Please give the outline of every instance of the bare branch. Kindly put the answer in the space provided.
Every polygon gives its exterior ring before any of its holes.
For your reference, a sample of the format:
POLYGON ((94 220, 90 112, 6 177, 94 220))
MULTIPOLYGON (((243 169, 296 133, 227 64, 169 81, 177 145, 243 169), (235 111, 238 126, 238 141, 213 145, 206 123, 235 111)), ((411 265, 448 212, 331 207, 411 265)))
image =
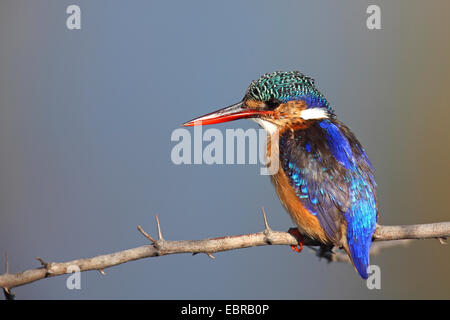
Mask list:
POLYGON ((444 239, 450 236, 450 222, 440 222, 442 223, 421 224, 411 225, 389 226, 378 226, 373 236, 374 240, 379 241, 393 240, 406 239, 415 239, 442 238, 444 239))
MULTIPOLYGON (((32 269, 17 273, 9 273, 8 258, 6 272, 0 276, 0 287, 2 287, 7 298, 13 296, 9 289, 27 284, 48 277, 52 277, 66 274, 69 267, 78 266, 81 271, 97 270, 104 275, 104 269, 135 260, 171 254, 190 253, 194 254, 203 253, 214 259, 213 253, 257 246, 276 245, 287 245, 294 246, 298 245, 297 239, 289 233, 270 229, 264 210, 262 210, 264 220, 265 230, 261 232, 248 234, 198 240, 185 240, 169 241, 163 239, 158 216, 156 216, 159 240, 156 240, 149 235, 138 225, 138 229, 152 244, 99 256, 74 260, 66 262, 53 262, 49 263, 38 257, 41 264, 40 268, 32 269)), ((373 236, 373 241, 385 241, 405 239, 428 239, 433 238, 442 240, 450 236, 450 222, 399 226, 384 226, 378 225, 373 236)), ((304 236, 303 244, 307 246, 320 246, 313 249, 319 257, 324 257, 329 261, 348 261, 348 257, 341 253, 332 253, 315 240, 304 236)), ((393 241, 383 245, 378 243, 374 243, 372 253, 388 246, 392 246, 403 242, 393 241)))

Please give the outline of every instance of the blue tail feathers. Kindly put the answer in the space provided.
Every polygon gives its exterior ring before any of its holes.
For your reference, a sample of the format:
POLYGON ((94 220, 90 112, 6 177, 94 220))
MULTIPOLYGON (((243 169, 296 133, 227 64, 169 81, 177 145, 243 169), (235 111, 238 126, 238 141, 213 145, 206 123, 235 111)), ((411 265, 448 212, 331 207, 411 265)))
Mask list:
POLYGON ((366 280, 368 277, 367 269, 369 265, 369 253, 372 240, 372 234, 370 233, 369 235, 358 239, 348 239, 349 245, 349 249, 353 263, 361 277, 366 280))
POLYGON ((376 227, 377 217, 377 207, 374 192, 362 175, 351 180, 350 195, 351 207, 344 215, 347 222, 347 242, 352 260, 358 272, 364 280, 368 278, 367 269, 369 265, 369 253, 372 241, 372 236, 376 227))
POLYGON ((347 241, 351 258, 355 267, 362 278, 367 280, 368 276, 367 269, 369 265, 369 255, 372 242, 372 236, 376 226, 376 214, 374 214, 368 210, 361 210, 362 207, 370 208, 370 206, 360 205, 366 203, 362 200, 356 208, 358 209, 357 214, 350 214, 346 215, 347 225, 347 241))

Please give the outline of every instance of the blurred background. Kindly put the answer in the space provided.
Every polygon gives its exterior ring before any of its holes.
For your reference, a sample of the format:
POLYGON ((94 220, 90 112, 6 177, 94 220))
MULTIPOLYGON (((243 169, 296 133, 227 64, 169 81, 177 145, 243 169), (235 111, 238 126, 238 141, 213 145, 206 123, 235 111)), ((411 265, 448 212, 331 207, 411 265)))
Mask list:
MULTIPOLYGON (((260 165, 174 165, 169 157, 175 142, 170 142, 171 132, 187 120, 240 100, 250 82, 266 72, 298 70, 314 78, 341 120, 353 130, 366 149, 376 170, 381 224, 406 224, 448 221, 449 164, 450 68, 450 3, 446 1, 275 1, 229 1, 225 3, 204 1, 35 1, 3 0, 0 5, 0 270, 4 273, 4 252, 9 252, 10 273, 40 266, 36 256, 48 261, 64 261, 108 253, 147 244, 147 240, 135 229, 140 223, 148 233, 156 234, 155 214, 159 214, 165 239, 197 239, 262 231, 261 205, 265 206, 271 228, 284 231, 293 225, 281 206, 268 177, 259 175, 260 165), (66 8, 73 3, 81 7, 81 30, 66 29, 66 8), (381 30, 368 30, 366 8, 372 3, 381 6, 381 30)), ((450 249, 434 240, 412 242, 409 246, 385 249, 370 261, 381 268, 381 290, 369 290, 350 265, 320 261, 309 249, 295 255, 288 246, 257 247, 216 254, 214 261, 205 255, 177 255, 140 260, 105 270, 106 277, 95 271, 81 273, 81 290, 67 290, 65 276, 43 280, 13 290, 19 299, 217 299, 304 299, 321 298, 450 299, 450 249)), ((258 128, 254 122, 242 120, 214 126, 223 131, 227 128, 258 128)))

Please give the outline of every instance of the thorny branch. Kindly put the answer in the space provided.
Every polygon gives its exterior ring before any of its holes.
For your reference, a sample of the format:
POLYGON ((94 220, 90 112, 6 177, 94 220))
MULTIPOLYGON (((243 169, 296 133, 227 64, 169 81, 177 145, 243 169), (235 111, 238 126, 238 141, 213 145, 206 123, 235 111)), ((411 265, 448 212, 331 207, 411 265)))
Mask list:
MULTIPOLYGON (((104 269, 128 262, 145 258, 162 256, 170 254, 190 253, 194 255, 200 253, 206 253, 210 258, 214 258, 213 253, 257 246, 276 245, 285 245, 298 246, 298 241, 290 232, 275 231, 270 228, 263 208, 263 215, 265 228, 262 232, 255 233, 198 240, 167 240, 163 238, 158 216, 156 216, 158 239, 156 240, 144 231, 140 225, 136 228, 150 241, 150 245, 146 245, 95 257, 78 259, 66 262, 46 262, 40 258, 35 258, 41 263, 41 267, 17 273, 9 273, 8 253, 6 256, 6 272, 0 276, 0 285, 3 289, 6 299, 13 299, 15 295, 11 292, 12 288, 28 284, 41 279, 67 274, 76 265, 80 271, 98 270, 104 276, 104 269)), ((373 236, 373 241, 378 242, 372 246, 371 254, 376 254, 380 249, 406 243, 405 239, 438 239, 443 245, 450 234, 450 222, 396 226, 386 226, 378 225, 373 236)), ((318 257, 324 258, 328 261, 348 262, 349 260, 346 254, 339 252, 333 252, 322 246, 316 240, 303 236, 303 244, 312 248, 318 257)))

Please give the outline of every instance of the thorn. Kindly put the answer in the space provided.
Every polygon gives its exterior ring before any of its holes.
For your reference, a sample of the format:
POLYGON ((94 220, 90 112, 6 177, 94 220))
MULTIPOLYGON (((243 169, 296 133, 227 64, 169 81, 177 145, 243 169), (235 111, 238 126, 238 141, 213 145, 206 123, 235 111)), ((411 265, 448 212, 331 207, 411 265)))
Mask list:
POLYGON ((164 240, 163 236, 162 235, 160 224, 158 215, 155 215, 156 217, 158 232, 158 240, 164 240))
POLYGON ((268 224, 268 223, 265 211, 264 206, 260 207, 262 208, 263 220, 264 218, 265 231, 269 231, 271 230, 268 224))
POLYGON ((141 233, 142 234, 151 242, 154 244, 156 242, 150 235, 146 233, 140 225, 138 225, 137 228, 141 233))
POLYGON ((261 206, 262 212, 265 228, 263 232, 263 233, 265 236, 265 242, 270 245, 272 244, 271 240, 269 239, 270 237, 270 232, 272 231, 268 224, 268 223, 265 211, 264 206, 261 206))
POLYGON ((50 264, 44 261, 44 260, 39 257, 36 258, 46 270, 45 277, 48 277, 49 276, 51 272, 50 271, 50 264))
MULTIPOLYGON (((210 259, 215 259, 215 257, 211 254, 213 253, 206 253, 208 252, 204 253, 209 256, 208 257, 212 258, 210 259)), ((193 256, 194 256, 198 254, 202 252, 193 252, 192 255, 193 256)))
POLYGON ((35 258, 39 261, 44 268, 48 269, 49 264, 39 257, 35 258))
POLYGON ((12 291, 11 292, 9 288, 3 288, 3 290, 5 297, 6 300, 13 300, 15 299, 15 295, 12 291))
POLYGON ((103 269, 98 269, 98 270, 100 273, 101 274, 104 276, 106 276, 106 274, 103 269))
POLYGON ((438 237, 440 238, 436 238, 439 240, 440 244, 445 245, 447 244, 447 238, 445 237, 438 237))

